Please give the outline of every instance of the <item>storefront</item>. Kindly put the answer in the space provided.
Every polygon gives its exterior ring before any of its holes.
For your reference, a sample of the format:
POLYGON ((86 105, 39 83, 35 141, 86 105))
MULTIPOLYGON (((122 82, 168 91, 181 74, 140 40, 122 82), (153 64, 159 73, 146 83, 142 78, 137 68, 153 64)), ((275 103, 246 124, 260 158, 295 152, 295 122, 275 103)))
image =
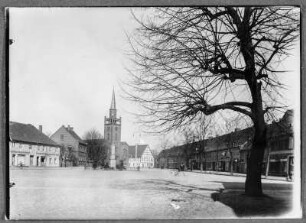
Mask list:
POLYGON ((269 175, 278 176, 286 176, 292 175, 294 165, 293 154, 291 153, 275 154, 271 153, 268 160, 269 162, 269 169, 268 171, 269 175))

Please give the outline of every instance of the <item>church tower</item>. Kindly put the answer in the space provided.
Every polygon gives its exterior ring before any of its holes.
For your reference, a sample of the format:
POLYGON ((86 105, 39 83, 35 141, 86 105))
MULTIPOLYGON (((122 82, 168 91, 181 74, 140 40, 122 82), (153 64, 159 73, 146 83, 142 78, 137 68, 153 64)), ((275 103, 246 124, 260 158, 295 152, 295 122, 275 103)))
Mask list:
POLYGON ((118 145, 119 142, 120 144, 121 138, 121 117, 119 118, 117 118, 117 111, 116 107, 115 94, 114 89, 113 89, 111 105, 109 111, 109 115, 108 119, 105 115, 104 124, 104 138, 111 144, 118 145))

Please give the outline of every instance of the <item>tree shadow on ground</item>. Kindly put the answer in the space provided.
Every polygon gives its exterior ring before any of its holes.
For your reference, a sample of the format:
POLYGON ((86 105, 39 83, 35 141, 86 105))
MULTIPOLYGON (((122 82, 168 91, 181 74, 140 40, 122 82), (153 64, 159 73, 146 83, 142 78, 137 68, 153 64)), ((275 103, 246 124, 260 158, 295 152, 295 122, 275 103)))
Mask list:
POLYGON ((156 180, 146 180, 142 182, 145 184, 152 184, 157 185, 166 189, 174 189, 187 192, 190 192, 194 190, 200 191, 204 191, 219 192, 220 190, 220 188, 204 187, 200 187, 186 184, 182 184, 169 180, 160 180, 154 179, 156 180))
POLYGON ((260 197, 252 197, 245 195, 244 190, 244 183, 239 183, 221 182, 224 187, 224 191, 217 192, 212 194, 211 197, 214 201, 220 202, 230 207, 235 213, 239 217, 248 217, 252 216, 265 217, 273 217, 280 216, 292 210, 292 185, 288 184, 285 185, 281 184, 271 184, 267 183, 263 184, 264 195, 260 197))
POLYGON ((132 182, 122 182, 120 185, 117 181, 116 184, 112 185, 113 189, 115 187, 121 188, 123 187, 126 189, 141 190, 156 191, 168 193, 170 192, 187 193, 191 195, 195 195, 211 199, 210 194, 214 192, 218 192, 220 191, 220 187, 213 187, 215 186, 207 187, 196 186, 194 185, 182 184, 169 180, 155 179, 152 179, 148 180, 135 180, 132 182))

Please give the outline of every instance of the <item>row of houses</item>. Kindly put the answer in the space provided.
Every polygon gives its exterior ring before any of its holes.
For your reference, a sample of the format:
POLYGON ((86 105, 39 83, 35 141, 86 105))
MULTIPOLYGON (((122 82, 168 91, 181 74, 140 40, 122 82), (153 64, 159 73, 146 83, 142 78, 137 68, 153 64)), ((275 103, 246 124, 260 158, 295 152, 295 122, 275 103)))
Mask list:
POLYGON ((69 127, 61 126, 50 138, 42 132, 42 126, 36 127, 30 124, 25 124, 11 121, 9 124, 9 162, 10 166, 44 166, 51 167, 68 166, 84 164, 86 161, 86 143, 74 132, 72 127, 68 126, 69 127))
MULTIPOLYGON (((62 126, 54 133, 49 137, 42 132, 42 125, 38 129, 30 124, 26 124, 15 122, 10 122, 9 127, 9 152, 10 160, 9 162, 11 166, 16 166, 20 165, 25 166, 73 166, 86 165, 93 161, 88 158, 89 149, 94 149, 88 147, 88 143, 79 137, 71 126, 62 126)), ((114 89, 113 91, 111 105, 109 111, 109 117, 105 117, 104 122, 104 131, 105 139, 108 144, 106 153, 107 155, 106 159, 100 164, 110 164, 111 154, 111 145, 115 146, 115 154, 116 166, 123 167, 137 167, 150 168, 154 166, 154 161, 152 153, 148 145, 129 145, 125 142, 121 142, 121 117, 117 119, 117 113, 115 95, 114 89)), ((100 139, 94 139, 98 141, 100 139)))
POLYGON ((27 166, 60 166, 60 153, 61 147, 47 136, 42 133, 42 129, 40 126, 40 130, 36 129, 33 125, 14 122, 10 122, 9 127, 9 162, 10 166, 16 166, 20 165, 27 166))
MULTIPOLYGON (((193 142, 161 151, 157 158, 157 166, 161 168, 178 168, 182 164, 189 169, 193 169, 242 173, 246 173, 248 156, 252 145, 253 131, 253 127, 241 130, 236 130, 231 133, 200 141, 193 142)), ((292 173, 294 164, 293 139, 293 133, 292 118, 293 114, 292 110, 288 110, 279 122, 274 122, 268 125, 266 134, 268 145, 264 155, 264 160, 262 168, 262 173, 266 175, 271 175, 286 176, 292 173)))
MULTIPOLYGON (((22 166, 55 167, 78 166, 87 164, 90 161, 87 156, 88 152, 87 143, 79 137, 71 126, 62 126, 53 134, 49 137, 42 132, 42 126, 36 127, 30 124, 26 124, 15 122, 10 122, 9 127, 9 162, 10 166, 22 166)), ((150 168, 154 166, 154 160, 149 145, 129 145, 125 142, 120 142, 120 149, 116 149, 116 158, 118 166, 122 166, 134 168, 138 166, 144 168, 150 168)))

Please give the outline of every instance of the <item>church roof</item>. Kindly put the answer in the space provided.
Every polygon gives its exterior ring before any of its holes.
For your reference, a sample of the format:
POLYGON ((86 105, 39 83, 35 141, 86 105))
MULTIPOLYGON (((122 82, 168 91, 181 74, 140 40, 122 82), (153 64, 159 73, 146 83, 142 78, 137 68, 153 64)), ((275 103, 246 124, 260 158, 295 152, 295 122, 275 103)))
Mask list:
POLYGON ((10 140, 13 141, 18 141, 28 143, 45 145, 52 146, 60 146, 57 144, 47 136, 40 131, 32 125, 30 124, 25 124, 11 121, 9 124, 9 132, 10 140))
POLYGON ((145 150, 148 146, 149 145, 146 144, 142 145, 137 145, 137 157, 135 157, 136 155, 136 148, 135 144, 134 146, 129 146, 128 150, 129 156, 129 157, 134 158, 141 158, 142 155, 145 150))
POLYGON ((111 105, 110 109, 116 109, 116 105, 115 96, 114 88, 113 90, 112 97, 111 105))

